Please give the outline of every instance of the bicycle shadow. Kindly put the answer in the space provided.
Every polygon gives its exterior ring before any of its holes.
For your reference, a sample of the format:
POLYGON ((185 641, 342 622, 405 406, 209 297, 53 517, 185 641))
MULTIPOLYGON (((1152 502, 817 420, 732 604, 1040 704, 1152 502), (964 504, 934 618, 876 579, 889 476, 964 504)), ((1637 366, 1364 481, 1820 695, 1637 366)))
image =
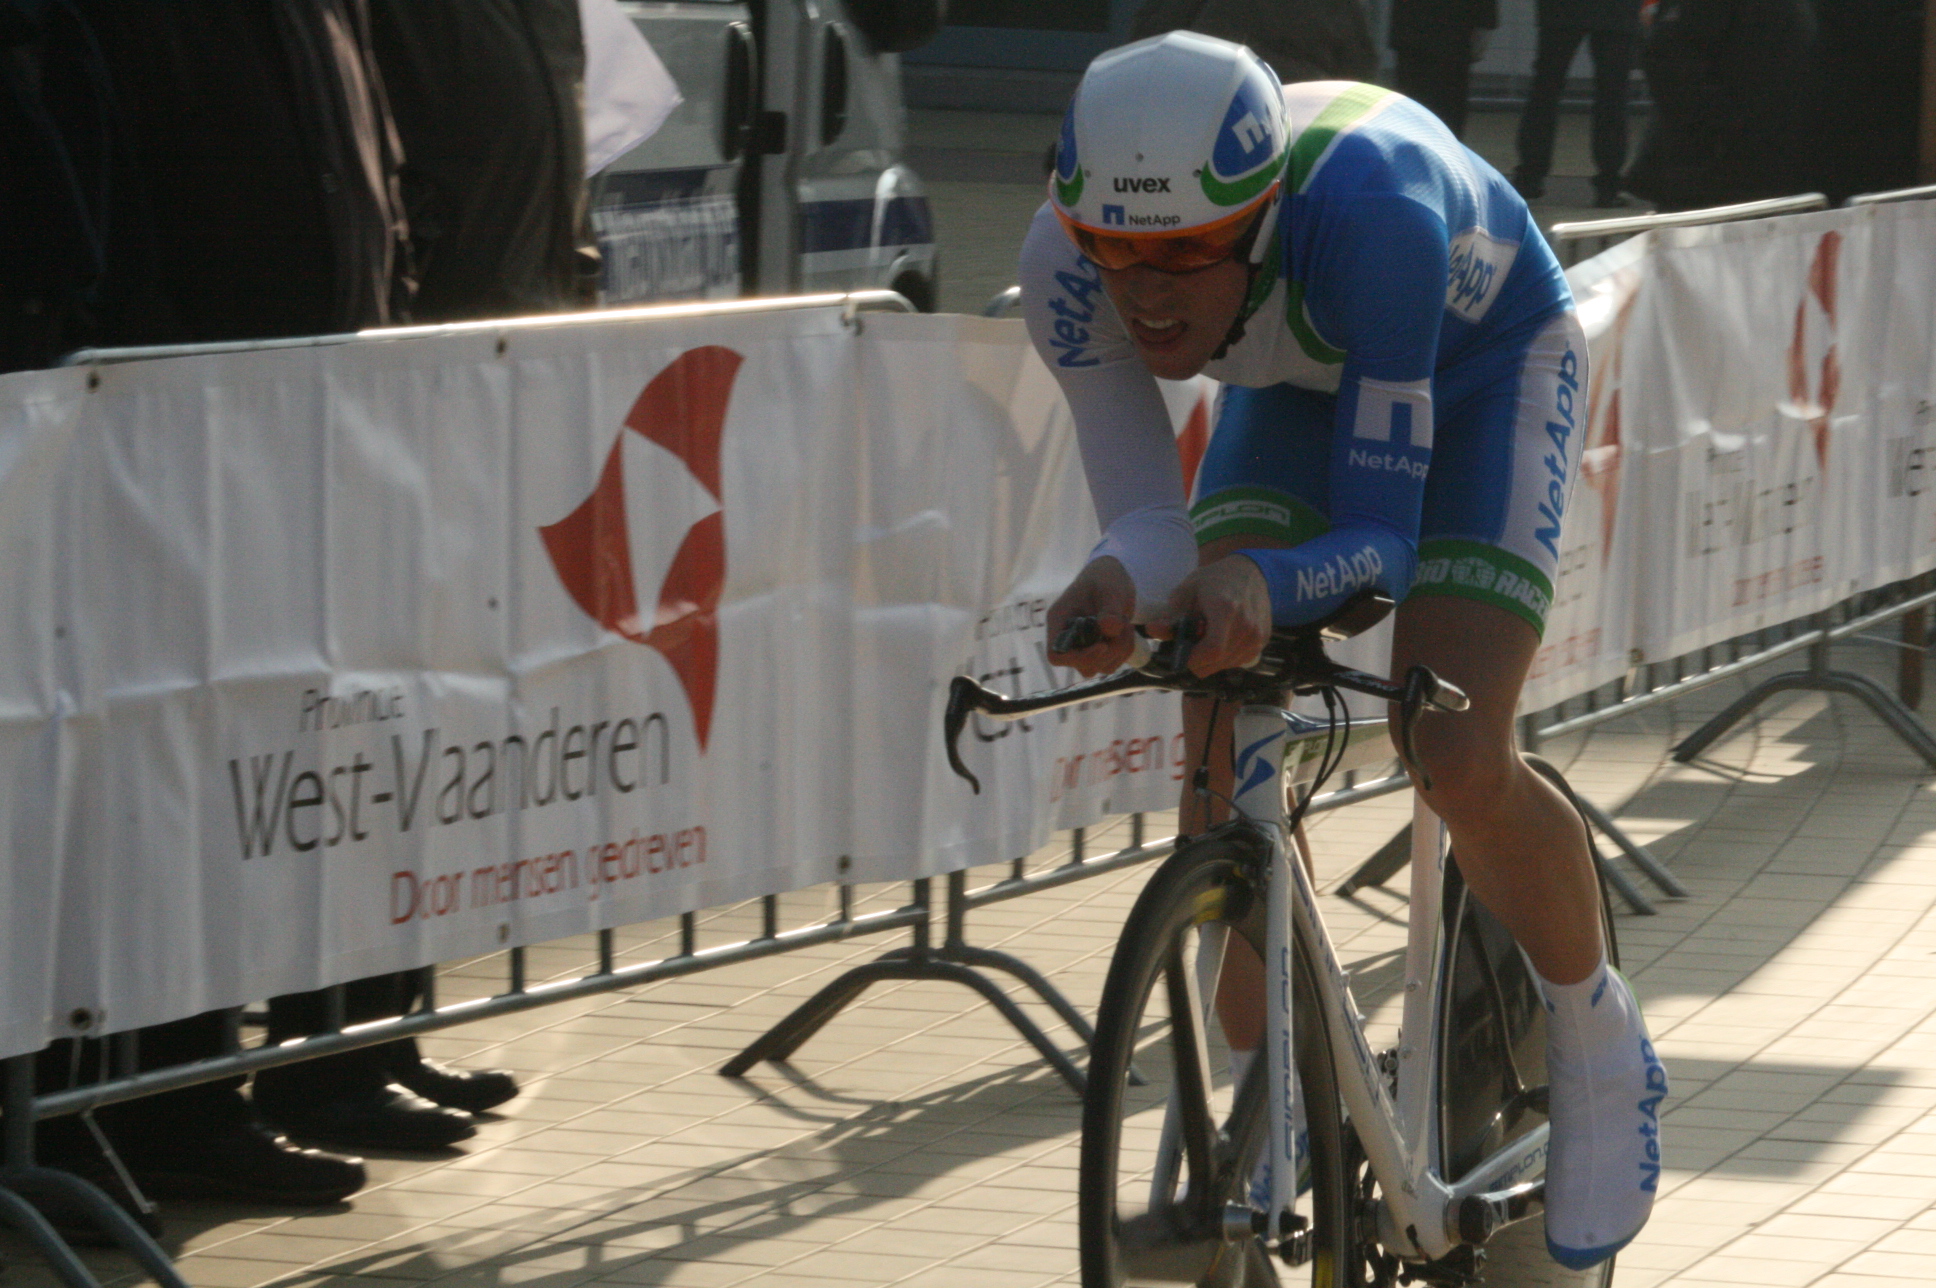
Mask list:
MULTIPOLYGON (((780 1148, 750 1150, 732 1161, 696 1166, 647 1184, 614 1188, 590 1208, 574 1204, 534 1214, 521 1229, 447 1230, 434 1239, 404 1236, 381 1247, 273 1281, 276 1288, 304 1288, 351 1276, 437 1280, 441 1283, 551 1285, 559 1288, 625 1266, 628 1283, 650 1285, 678 1277, 689 1262, 711 1258, 754 1266, 775 1255, 769 1245, 831 1218, 890 1220, 913 1200, 943 1198, 955 1172, 982 1173, 989 1153, 1022 1151, 1073 1135, 1081 1112, 1054 1072, 1033 1067, 995 1073, 909 1098, 869 1103, 860 1112, 822 1118, 799 1096, 838 1106, 857 1104, 856 1098, 829 1091, 798 1069, 780 1067, 781 1085, 748 1082, 755 1099, 780 1108, 799 1121, 824 1121, 823 1130, 780 1148)), ((674 1142, 649 1141, 634 1152, 644 1159, 677 1148, 674 1142)))

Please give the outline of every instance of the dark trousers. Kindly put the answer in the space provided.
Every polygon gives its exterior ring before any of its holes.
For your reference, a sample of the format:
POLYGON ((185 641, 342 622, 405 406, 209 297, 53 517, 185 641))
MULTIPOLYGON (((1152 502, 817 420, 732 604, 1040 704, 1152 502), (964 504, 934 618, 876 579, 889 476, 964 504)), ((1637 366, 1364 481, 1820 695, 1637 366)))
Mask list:
MULTIPOLYGON (((167 1149, 176 1141, 247 1121, 250 1111, 240 1092, 244 1079, 240 1074, 100 1108, 96 1119, 118 1147, 136 1158, 167 1149)), ((138 1030, 136 1068, 144 1073, 220 1055, 231 1044, 230 1013, 219 1010, 138 1030)), ((59 1040, 38 1055, 35 1088, 42 1093, 102 1081, 106 1051, 103 1041, 59 1040)), ((40 1157, 59 1164, 78 1156, 99 1157, 79 1117, 68 1115, 46 1121, 39 1128, 40 1157)))
POLYGON ((1433 111, 1456 136, 1462 137, 1467 117, 1471 71, 1470 31, 1464 39, 1424 45, 1395 46, 1394 89, 1433 111))
POLYGON ((1590 31, 1581 28, 1541 26, 1539 32, 1531 85, 1517 134, 1518 180, 1538 184, 1550 172, 1556 130, 1558 105, 1568 69, 1581 42, 1587 40, 1594 73, 1591 140, 1597 187, 1604 192, 1616 189, 1626 163, 1628 144, 1627 114, 1630 76, 1637 52, 1637 37, 1630 32, 1590 31))
MULTIPOLYGON (((348 1096, 379 1091, 390 1079, 390 1065, 407 1051, 414 1053, 414 1045, 399 1041, 317 1058, 257 1074, 258 1088, 265 1078, 289 1086, 300 1086, 322 1096, 348 1096)), ((418 996, 417 972, 401 972, 359 979, 345 984, 344 1021, 350 1025, 408 1013, 418 996)), ((328 1031, 327 1002, 324 990, 274 997, 269 1000, 267 1041, 272 1044, 328 1031)))

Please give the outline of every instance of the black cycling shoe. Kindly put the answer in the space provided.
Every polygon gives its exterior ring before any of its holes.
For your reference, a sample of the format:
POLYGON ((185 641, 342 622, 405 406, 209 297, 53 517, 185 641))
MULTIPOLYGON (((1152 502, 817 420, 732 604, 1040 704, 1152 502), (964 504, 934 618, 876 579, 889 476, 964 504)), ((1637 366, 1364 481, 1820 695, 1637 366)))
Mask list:
POLYGON ((406 1039, 395 1044, 389 1064, 391 1077, 405 1088, 439 1105, 473 1114, 486 1112, 515 1098, 521 1091, 511 1072, 499 1070, 465 1070, 453 1068, 422 1057, 414 1040, 406 1039))

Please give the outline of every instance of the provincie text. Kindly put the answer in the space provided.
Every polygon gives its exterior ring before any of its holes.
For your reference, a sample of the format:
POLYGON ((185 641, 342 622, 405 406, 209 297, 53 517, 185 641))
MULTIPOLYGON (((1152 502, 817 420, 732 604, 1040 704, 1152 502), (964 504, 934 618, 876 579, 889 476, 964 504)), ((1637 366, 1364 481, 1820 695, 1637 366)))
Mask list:
POLYGON ((445 743, 440 727, 389 734, 386 747, 372 754, 358 749, 345 763, 298 769, 296 749, 232 758, 227 763, 242 858, 269 857, 283 844, 296 853, 364 841, 379 829, 407 833, 416 827, 447 825, 609 793, 624 794, 666 786, 671 777, 669 724, 663 713, 561 725, 560 708, 552 707, 548 724, 530 737, 516 732, 495 740, 445 743))

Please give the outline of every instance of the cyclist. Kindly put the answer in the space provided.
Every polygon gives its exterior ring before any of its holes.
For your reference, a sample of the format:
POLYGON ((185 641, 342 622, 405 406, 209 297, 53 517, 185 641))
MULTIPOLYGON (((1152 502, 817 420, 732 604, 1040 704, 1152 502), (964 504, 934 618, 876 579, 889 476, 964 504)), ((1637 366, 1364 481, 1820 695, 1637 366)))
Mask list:
MULTIPOLYGON (((1190 663, 1199 674, 1254 663, 1272 628, 1315 620, 1367 585, 1403 601, 1395 617, 1394 674, 1422 662, 1471 695, 1467 715, 1421 722, 1415 743, 1468 883, 1525 948, 1548 999, 1551 1129, 1545 1229, 1551 1256, 1574 1269, 1600 1263, 1629 1241, 1647 1220, 1660 1171, 1657 1108, 1667 1083, 1628 985, 1605 962, 1596 877, 1579 817, 1514 751, 1513 716, 1551 598, 1562 520, 1584 433, 1586 348, 1562 271, 1511 185, 1414 102, 1367 83, 1315 82, 1285 86, 1245 47, 1180 31, 1104 53, 1089 66, 1064 119, 1048 196, 1025 238, 1020 277, 1029 332, 1069 402, 1104 538, 1048 616, 1050 647, 1073 616, 1099 618, 1101 641, 1050 659, 1092 676, 1124 664, 1133 622, 1164 638, 1185 615, 1204 623, 1190 663), (1157 377, 1181 380, 1203 372, 1226 384, 1190 507, 1157 377)), ((1248 948, 1228 959, 1217 1006, 1242 1071, 1261 1036, 1262 967, 1248 948)), ((1193 699, 1184 711, 1191 764, 1213 735, 1210 703, 1193 699)), ((1212 806, 1186 792, 1181 828, 1188 834, 1212 822, 1212 806)), ((1228 794, 1228 753, 1214 756, 1210 801, 1228 794)))

